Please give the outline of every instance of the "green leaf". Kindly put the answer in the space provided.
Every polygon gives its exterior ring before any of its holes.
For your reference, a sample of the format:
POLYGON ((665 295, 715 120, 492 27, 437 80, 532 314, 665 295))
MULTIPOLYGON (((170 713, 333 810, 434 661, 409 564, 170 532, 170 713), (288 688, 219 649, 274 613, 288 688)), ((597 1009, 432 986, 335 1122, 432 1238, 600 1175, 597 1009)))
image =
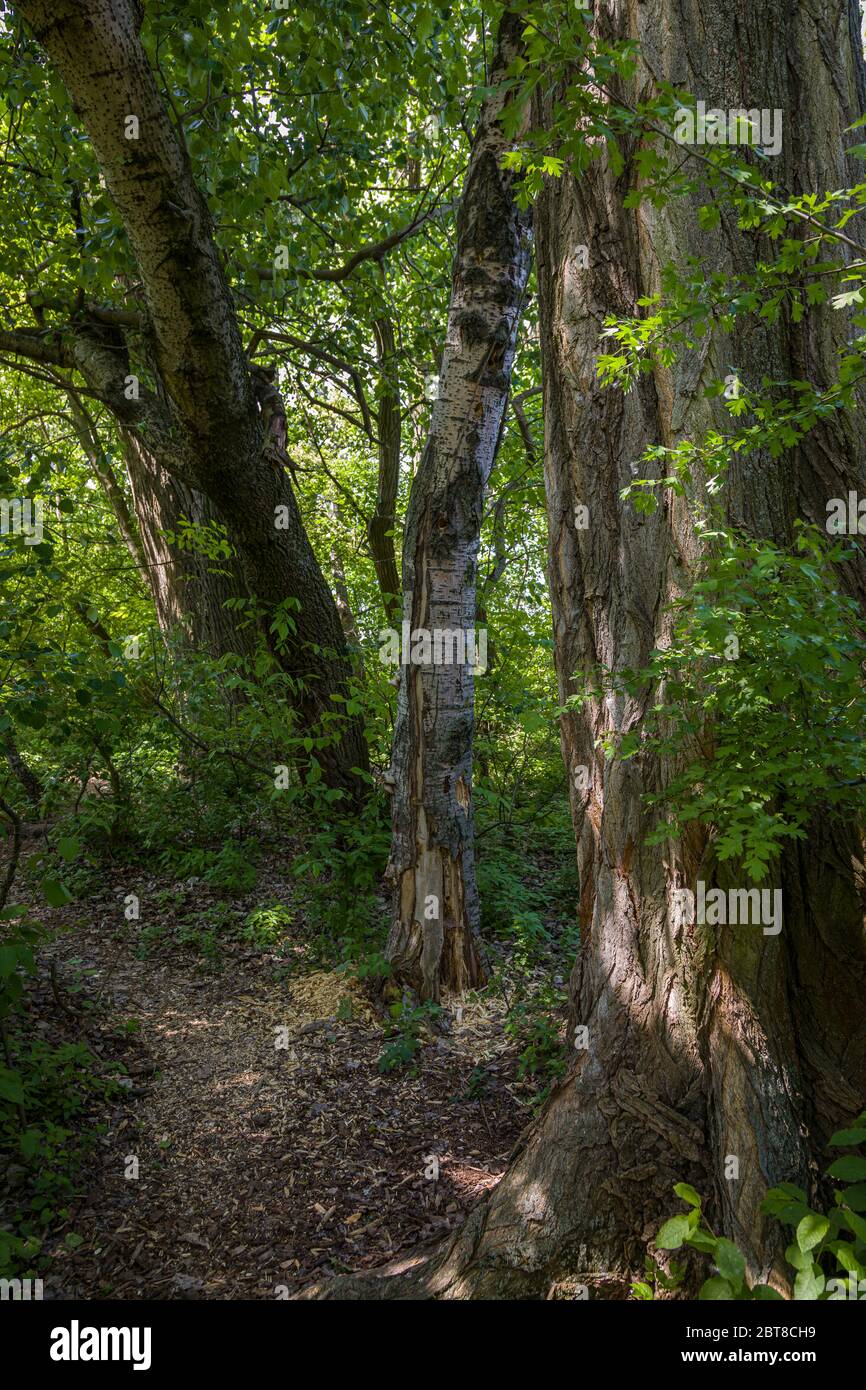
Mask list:
POLYGON ((61 858, 68 862, 73 861, 81 852, 81 843, 77 838, 71 837, 63 837, 57 841, 56 849, 61 858))
POLYGON ((794 1301, 816 1301, 824 1290, 825 1279, 818 1266, 814 1264, 807 1270, 801 1270, 796 1277, 794 1287, 794 1301))
MULTIPOLYGON (((12 975, 22 963, 22 947, 18 944, 0 946, 0 979, 5 979, 12 975)), ((30 953, 27 948, 23 948, 28 956, 30 953)))
POLYGON ((716 1246, 716 1237, 701 1229, 698 1229, 691 1232, 688 1239, 689 1246, 694 1249, 710 1255, 714 1254, 716 1246))
POLYGON ((829 1229, 829 1219, 814 1212, 800 1220, 796 1230, 797 1243, 801 1251, 805 1253, 811 1250, 821 1242, 829 1229))
POLYGON ((72 896, 62 882, 55 878, 47 878, 42 881, 42 890, 48 904, 53 907, 59 907, 63 906, 72 900, 72 896))
POLYGON ((843 1212, 844 1219, 850 1230, 866 1245, 866 1220, 846 1208, 843 1212))
POLYGON ((23 1105, 25 1099, 20 1074, 5 1067, 0 1067, 0 1097, 16 1105, 23 1105))
POLYGON ((739 1286, 743 1282, 745 1275, 745 1260, 742 1254, 735 1244, 723 1237, 717 1240, 714 1259, 719 1272, 723 1279, 735 1287, 739 1286))
POLYGON ((702 1199, 695 1189, 689 1183, 679 1183, 674 1186, 674 1191, 676 1195, 693 1207, 700 1208, 702 1203, 702 1199))
POLYGON ((699 1293, 699 1299, 705 1301, 731 1301, 735 1299, 734 1291, 726 1279, 714 1277, 704 1282, 699 1293))
POLYGON ((690 1232, 688 1217, 684 1215, 677 1215, 665 1222, 661 1228, 656 1239, 656 1248, 668 1250, 679 1249, 690 1232))
POLYGON ((844 1200, 845 1206, 859 1212, 866 1211, 866 1183, 860 1183, 844 1188, 844 1200))
POLYGON ((785 1252, 785 1258, 788 1264, 797 1270, 802 1270, 810 1268, 812 1263, 811 1255, 807 1252, 804 1252, 796 1243, 792 1243, 787 1248, 785 1252))
POLYGON ((841 1240, 828 1243, 827 1249, 835 1255, 838 1262, 848 1273, 853 1274, 860 1278, 864 1276, 864 1267, 855 1255, 850 1242, 841 1240))
POLYGON ((860 1144, 866 1142, 866 1128, 858 1127, 843 1129, 836 1132, 829 1141, 829 1146, 851 1146, 860 1144))
POLYGON ((423 5, 418 8, 416 16, 416 32, 418 41, 421 45, 429 38, 433 31, 434 25, 434 16, 431 7, 427 5, 423 5))
POLYGON ((19 1148, 22 1155, 25 1159, 31 1159, 38 1151, 42 1135, 40 1130, 31 1128, 23 1132, 19 1137, 19 1148))
POLYGON ((828 1174, 833 1177, 848 1182, 857 1182, 866 1179, 866 1159, 854 1156, 846 1156, 836 1160, 828 1170, 828 1174))

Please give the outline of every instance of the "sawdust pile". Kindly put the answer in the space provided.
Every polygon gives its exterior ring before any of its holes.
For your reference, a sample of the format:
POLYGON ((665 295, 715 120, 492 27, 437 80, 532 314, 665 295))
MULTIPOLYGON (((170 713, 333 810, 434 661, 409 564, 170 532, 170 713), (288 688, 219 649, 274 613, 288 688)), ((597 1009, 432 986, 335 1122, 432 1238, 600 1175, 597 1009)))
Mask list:
POLYGON ((335 1018, 339 1015, 353 1021, 379 1025, 381 1021, 358 981, 338 972, 316 972, 292 981, 291 986, 292 1003, 301 1018, 307 1022, 335 1018))

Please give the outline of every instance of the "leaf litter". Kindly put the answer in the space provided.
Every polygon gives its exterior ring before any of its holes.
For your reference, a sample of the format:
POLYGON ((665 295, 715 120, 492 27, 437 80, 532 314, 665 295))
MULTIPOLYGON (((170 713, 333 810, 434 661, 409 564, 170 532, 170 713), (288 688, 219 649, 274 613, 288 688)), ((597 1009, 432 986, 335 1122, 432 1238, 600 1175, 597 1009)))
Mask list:
MULTIPOLYGON (((118 929, 118 896, 128 891, 123 883, 73 906, 75 922, 43 951, 61 992, 84 975, 97 1010, 104 1047, 123 1059, 130 1082, 97 1149, 90 1180, 67 1225, 84 1239, 75 1250, 56 1238, 47 1283, 61 1297, 140 1299, 272 1299, 289 1295, 315 1277, 374 1266, 452 1229, 482 1192, 495 1185, 527 1117, 515 1050, 503 1034, 504 1004, 497 998, 474 996, 444 1010, 439 1029, 421 1046, 414 1066, 382 1074, 379 1067, 388 1020, 360 982, 343 972, 303 968, 303 947, 296 952, 289 978, 275 978, 272 956, 226 942, 217 968, 205 970, 189 952, 165 950, 142 955, 136 931, 118 929)), ((42 913, 61 926, 70 910, 42 913)), ((166 884, 151 878, 148 897, 166 884)), ((270 888, 281 887, 274 869, 270 888)))

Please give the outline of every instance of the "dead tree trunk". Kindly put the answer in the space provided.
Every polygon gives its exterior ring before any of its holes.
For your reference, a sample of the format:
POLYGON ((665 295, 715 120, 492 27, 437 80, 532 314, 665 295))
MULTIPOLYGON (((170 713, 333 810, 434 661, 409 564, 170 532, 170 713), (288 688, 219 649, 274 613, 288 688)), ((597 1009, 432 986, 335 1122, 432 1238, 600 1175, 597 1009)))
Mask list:
MULTIPOLYGON (((411 490, 403 547, 403 628, 410 636, 407 653, 400 633, 398 705, 392 757, 393 833, 390 873, 394 883, 394 909, 387 953, 396 977, 414 987, 423 999, 438 1000, 442 987, 462 992, 482 979, 477 937, 479 911, 475 879, 471 796, 477 560, 485 488, 496 454, 531 257, 530 216, 517 208, 513 175, 500 168, 507 144, 497 120, 506 98, 501 87, 487 98, 476 134, 461 204, 446 345, 426 448, 411 490)), ((518 47, 520 27, 513 15, 503 19, 491 81, 495 90, 518 47)))

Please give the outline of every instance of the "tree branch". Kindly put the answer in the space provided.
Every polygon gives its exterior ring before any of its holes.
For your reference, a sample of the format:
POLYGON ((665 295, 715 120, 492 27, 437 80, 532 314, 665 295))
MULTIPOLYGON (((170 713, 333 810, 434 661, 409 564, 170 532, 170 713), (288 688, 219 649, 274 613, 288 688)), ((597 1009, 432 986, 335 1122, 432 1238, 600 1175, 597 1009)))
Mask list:
POLYGON ((20 0, 16 10, 27 22, 65 84, 93 146, 109 192, 122 218, 142 279, 142 290, 153 328, 155 359, 166 390, 187 430, 222 454, 241 445, 248 450, 255 421, 251 387, 232 300, 213 237, 210 213, 194 181, 181 140, 172 123, 139 36, 140 9, 132 0, 20 0))

